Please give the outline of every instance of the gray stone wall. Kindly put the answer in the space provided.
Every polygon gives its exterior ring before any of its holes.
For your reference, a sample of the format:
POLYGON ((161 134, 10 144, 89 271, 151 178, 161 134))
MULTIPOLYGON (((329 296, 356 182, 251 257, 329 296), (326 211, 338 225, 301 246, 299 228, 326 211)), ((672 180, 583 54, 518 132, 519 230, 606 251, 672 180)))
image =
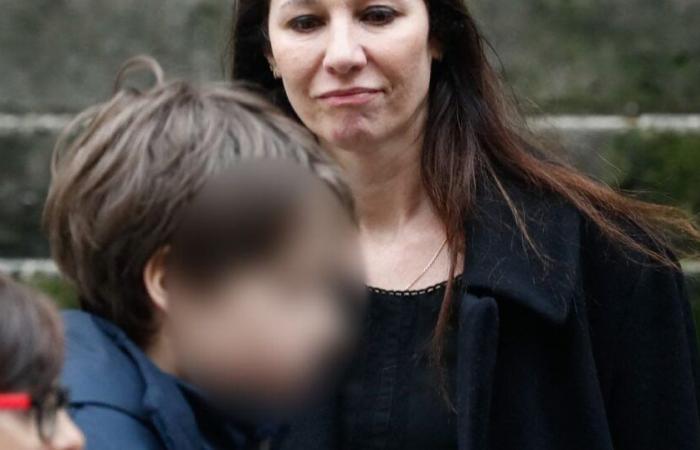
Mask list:
POLYGON ((507 76, 521 96, 532 100, 549 112, 623 113, 634 114, 645 112, 697 112, 700 105, 700 51, 700 0, 532 0, 506 1, 472 0, 473 8, 504 64, 507 76))
MULTIPOLYGON (((41 206, 49 177, 48 162, 55 135, 55 128, 20 127, 13 121, 3 123, 3 114, 22 119, 27 114, 69 114, 109 96, 115 71, 127 57, 146 52, 158 58, 171 76, 183 76, 198 80, 223 79, 230 0, 0 0, 0 183, 0 258, 48 255, 38 224, 41 206)), ((636 114, 646 112, 700 113, 700 42, 697 25, 700 21, 700 0, 651 0, 536 0, 502 1, 474 0, 469 3, 501 59, 505 77, 514 87, 528 113, 636 114)), ((578 164, 594 173, 608 166, 600 162, 621 145, 613 133, 569 130, 562 135, 567 148, 572 150, 578 164)))
POLYGON ((7 112, 72 112, 105 98, 109 94, 114 74, 122 62, 129 57, 142 53, 152 54, 158 58, 171 74, 200 79, 221 78, 219 57, 223 53, 228 12, 227 1, 216 0, 0 0, 0 110, 7 112))
MULTIPOLYGON (((487 36, 501 57, 506 74, 520 95, 551 112, 687 112, 697 110, 700 103, 700 42, 697 25, 700 21, 700 2, 696 0, 521 0, 517 2, 470 0, 470 4, 487 36)), ((201 79, 222 78, 221 57, 225 50, 230 1, 212 0, 0 0, 0 111, 72 111, 103 98, 108 91, 115 70, 124 59, 137 53, 149 53, 158 57, 170 73, 201 79)))

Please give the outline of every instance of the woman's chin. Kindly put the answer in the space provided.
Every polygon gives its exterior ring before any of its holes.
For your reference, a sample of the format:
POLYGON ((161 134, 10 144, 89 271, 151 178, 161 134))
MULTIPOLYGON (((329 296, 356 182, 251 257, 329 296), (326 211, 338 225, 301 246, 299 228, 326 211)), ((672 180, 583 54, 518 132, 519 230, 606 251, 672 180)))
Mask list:
POLYGON ((367 148, 368 144, 372 144, 376 139, 373 132, 367 128, 369 127, 355 125, 351 126, 344 125, 340 127, 335 128, 330 134, 328 141, 332 146, 346 150, 360 151, 358 150, 366 151, 371 149, 367 148))

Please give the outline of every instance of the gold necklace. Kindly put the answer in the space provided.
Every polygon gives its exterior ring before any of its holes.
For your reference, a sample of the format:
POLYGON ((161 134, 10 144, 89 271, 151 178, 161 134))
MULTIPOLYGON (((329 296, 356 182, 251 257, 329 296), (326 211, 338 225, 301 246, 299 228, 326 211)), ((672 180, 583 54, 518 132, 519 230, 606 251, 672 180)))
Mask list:
POLYGON ((448 240, 446 237, 440 246, 435 254, 427 265, 423 270, 404 290, 410 290, 428 271, 434 264, 439 256, 442 252, 446 245, 448 240))

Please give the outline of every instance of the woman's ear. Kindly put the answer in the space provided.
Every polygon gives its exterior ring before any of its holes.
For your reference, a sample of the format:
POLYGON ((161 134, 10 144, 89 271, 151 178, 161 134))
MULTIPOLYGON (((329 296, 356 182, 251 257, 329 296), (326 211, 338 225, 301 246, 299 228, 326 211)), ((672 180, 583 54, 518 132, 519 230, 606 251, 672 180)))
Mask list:
POLYGON ((148 295, 159 311, 164 312, 168 310, 170 297, 170 293, 168 289, 166 281, 167 275, 167 260, 169 249, 167 246, 159 249, 155 252, 147 262, 144 268, 143 275, 144 284, 148 295))
POLYGON ((267 60, 271 71, 275 79, 277 79, 281 78, 281 75, 277 67, 277 65, 273 55, 272 55, 271 51, 267 51, 269 52, 266 52, 265 56, 267 60))

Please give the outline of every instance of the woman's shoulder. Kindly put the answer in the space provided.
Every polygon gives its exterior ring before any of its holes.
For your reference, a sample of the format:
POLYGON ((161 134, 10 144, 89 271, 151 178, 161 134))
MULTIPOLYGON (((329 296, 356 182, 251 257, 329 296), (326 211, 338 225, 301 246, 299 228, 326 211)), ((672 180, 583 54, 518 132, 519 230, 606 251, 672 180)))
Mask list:
POLYGON ((525 223, 534 242, 543 252, 543 258, 530 258, 531 264, 543 265, 542 272, 552 285, 558 283, 553 279, 567 279, 577 287, 568 292, 576 292, 577 314, 585 314, 597 355, 608 355, 612 366, 624 351, 637 352, 642 345, 673 345, 695 347, 695 330, 683 272, 674 253, 632 220, 616 220, 617 229, 629 239, 628 244, 612 235, 566 200, 557 195, 511 185, 513 202, 522 206, 525 223), (651 251, 663 255, 668 261, 660 261, 652 256, 651 251))
POLYGON ((590 262, 595 266, 613 266, 621 270, 640 272, 644 267, 671 273, 677 272, 677 258, 670 249, 665 246, 650 231, 646 231, 631 218, 609 216, 604 219, 612 226, 607 231, 570 201, 557 193, 532 187, 522 182, 508 180, 502 185, 510 198, 504 201, 501 193, 492 191, 479 202, 486 204, 487 215, 497 212, 502 223, 504 215, 513 215, 512 206, 521 217, 512 220, 513 224, 522 223, 536 246, 546 248, 556 244, 576 248, 582 264, 590 262), (667 260, 667 264, 658 261, 651 256, 652 252, 664 256, 667 260), (615 231, 629 239, 624 243, 619 237, 613 236, 615 231))
POLYGON ((566 285, 577 283, 584 293, 595 292, 596 299, 604 294, 618 298, 618 303, 629 297, 634 289, 646 280, 653 279, 657 283, 678 284, 684 278, 673 253, 647 232, 630 220, 609 219, 620 233, 630 240, 626 243, 603 228, 569 201, 558 194, 527 186, 523 183, 509 180, 502 185, 508 196, 507 200, 500 190, 492 189, 483 191, 477 200, 478 209, 475 219, 466 232, 472 234, 472 246, 485 251, 498 251, 504 258, 518 258, 525 265, 530 266, 529 272, 537 274, 555 284, 557 279, 566 278, 571 282, 566 285), (668 257, 668 263, 659 262, 651 256, 652 251, 668 257))

